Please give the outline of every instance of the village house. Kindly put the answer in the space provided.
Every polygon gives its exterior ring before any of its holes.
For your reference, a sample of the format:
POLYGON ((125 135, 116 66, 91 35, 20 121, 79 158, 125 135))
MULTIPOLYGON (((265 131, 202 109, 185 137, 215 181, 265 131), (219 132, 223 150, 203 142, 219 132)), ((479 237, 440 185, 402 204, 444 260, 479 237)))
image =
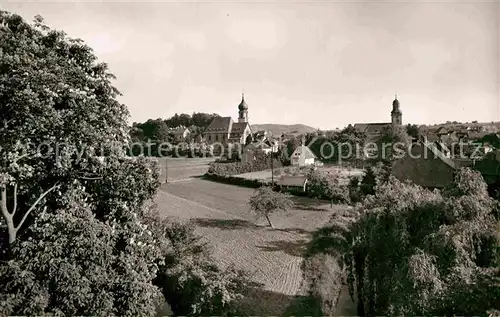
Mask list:
POLYGON ((252 134, 250 126, 248 122, 248 106, 244 100, 244 96, 242 93, 242 99, 238 107, 239 116, 238 118, 238 122, 234 122, 231 117, 214 117, 209 125, 204 132, 204 139, 209 144, 218 143, 225 144, 234 143, 245 144, 248 136, 252 134))
POLYGON ((298 175, 296 176, 281 176, 278 180, 276 184, 278 188, 282 191, 300 193, 305 193, 306 191, 307 181, 308 183, 307 177, 304 175, 298 175))
POLYGON ((454 174, 457 168, 455 162, 440 151, 433 143, 422 141, 412 147, 411 151, 411 155, 406 155, 393 163, 392 172, 395 177, 402 181, 409 180, 418 185, 428 188, 444 188, 453 182, 454 178, 454 174))
POLYGON ((168 130, 169 134, 173 135, 175 143, 176 142, 180 142, 185 140, 191 133, 189 129, 183 126, 178 127, 174 128, 168 130))
POLYGON ((260 151, 266 154, 274 153, 278 152, 278 143, 274 140, 267 138, 265 138, 258 141, 254 141, 248 144, 243 148, 241 160, 243 162, 250 162, 255 160, 255 156, 256 152, 260 151))
POLYGON ((310 149, 310 148, 305 145, 303 144, 296 148, 293 152, 290 158, 291 162, 291 165, 296 166, 303 166, 314 165, 317 157, 316 156, 310 149))

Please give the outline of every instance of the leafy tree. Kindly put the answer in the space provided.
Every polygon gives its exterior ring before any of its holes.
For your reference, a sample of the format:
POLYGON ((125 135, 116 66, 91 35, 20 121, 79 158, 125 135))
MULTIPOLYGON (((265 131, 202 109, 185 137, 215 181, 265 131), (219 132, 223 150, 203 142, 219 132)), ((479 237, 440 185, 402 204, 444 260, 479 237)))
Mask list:
MULTIPOLYGON (((154 283, 159 271, 165 267, 165 254, 173 249, 167 237, 153 236, 144 215, 160 184, 158 164, 146 158, 125 157, 125 149, 129 143, 126 107, 115 100, 119 93, 111 84, 113 76, 82 41, 69 38, 61 31, 50 30, 38 16, 33 26, 27 23, 21 17, 0 10, 0 145, 0 184, 2 217, 0 223, 0 315, 85 315, 120 316, 155 315, 157 305, 162 299, 160 288, 154 283), (54 153, 38 151, 42 147, 52 149, 54 153)), ((223 294, 223 302, 231 301, 233 288, 226 287, 220 292, 212 292, 214 286, 204 284, 199 288, 203 296, 202 303, 216 301, 223 294)), ((213 285, 227 277, 212 272, 213 285)), ((204 306, 195 300, 194 304, 204 306)))
POLYGON ((367 195, 371 195, 375 194, 375 188, 377 183, 376 178, 375 172, 371 166, 370 166, 366 168, 365 173, 361 181, 360 186, 361 193, 366 196, 367 195))
POLYGON ((0 49, 3 53, 0 57, 0 119, 2 123, 0 137, 1 150, 0 161, 0 189, 3 193, 2 206, 11 208, 2 208, 4 219, 8 225, 12 244, 21 231, 33 220, 33 216, 41 210, 45 199, 52 200, 56 190, 63 191, 65 186, 73 181, 89 179, 97 175, 91 167, 95 155, 121 155, 128 136, 127 109, 115 100, 119 93, 111 84, 112 75, 107 70, 106 64, 98 63, 90 48, 78 40, 68 39, 63 32, 50 30, 38 16, 34 26, 28 24, 19 16, 0 11, 0 49))
POLYGON ((420 129, 419 129, 418 125, 412 124, 407 124, 406 127, 406 132, 410 137, 414 138, 418 138, 420 133, 420 129))
POLYGON ((378 143, 381 148, 379 152, 382 156, 378 158, 384 160, 388 160, 390 161, 395 159, 402 154, 404 155, 407 150, 411 144, 411 138, 407 133, 405 127, 399 126, 387 126, 382 132, 379 138, 378 143))
POLYGON ((350 203, 348 187, 340 184, 339 175, 335 173, 331 173, 327 174, 323 173, 316 169, 311 169, 307 174, 307 189, 309 196, 321 199, 326 199, 330 201, 332 206, 334 202, 345 203, 350 203))
POLYGON ((253 211, 259 216, 264 216, 268 222, 269 226, 272 228, 274 228, 272 223, 270 219, 270 215, 275 212, 281 210, 285 211, 293 207, 293 203, 290 199, 288 194, 276 192, 270 187, 263 186, 257 189, 252 196, 249 201, 250 206, 252 211, 253 211))
POLYGON ((465 169, 458 171, 454 187, 443 192, 431 191, 409 183, 402 183, 391 177, 388 182, 377 186, 375 194, 365 201, 360 218, 350 227, 350 233, 346 235, 349 245, 346 259, 352 296, 356 288, 359 315, 486 315, 489 310, 499 309, 500 279, 500 258, 498 225, 492 214, 493 204, 486 191, 486 186, 479 173, 465 169))

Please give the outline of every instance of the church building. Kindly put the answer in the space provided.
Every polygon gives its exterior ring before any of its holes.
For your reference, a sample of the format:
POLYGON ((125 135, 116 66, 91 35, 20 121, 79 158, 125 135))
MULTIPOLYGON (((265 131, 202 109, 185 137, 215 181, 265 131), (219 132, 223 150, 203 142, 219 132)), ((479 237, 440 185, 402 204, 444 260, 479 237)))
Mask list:
POLYGON ((402 112, 400 109, 400 105, 399 101, 396 95, 392 104, 391 119, 391 123, 358 123, 354 124, 354 128, 361 132, 363 132, 367 135, 368 139, 373 139, 379 136, 387 127, 400 126, 402 125, 402 112))
POLYGON ((238 121, 234 122, 231 117, 215 117, 206 129, 204 133, 204 138, 207 143, 210 144, 217 142, 222 144, 235 143, 245 144, 247 137, 252 134, 248 120, 248 106, 244 100, 244 96, 242 93, 242 99, 238 107, 238 121))

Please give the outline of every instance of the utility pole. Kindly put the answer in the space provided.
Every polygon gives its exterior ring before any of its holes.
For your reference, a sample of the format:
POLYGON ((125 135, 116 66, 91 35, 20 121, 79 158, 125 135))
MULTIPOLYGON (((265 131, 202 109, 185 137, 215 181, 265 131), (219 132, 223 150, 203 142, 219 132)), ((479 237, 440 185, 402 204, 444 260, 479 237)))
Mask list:
POLYGON ((165 164, 165 183, 168 183, 168 156, 164 159, 166 159, 165 164))
POLYGON ((274 166, 273 162, 274 164, 273 159, 273 155, 274 153, 272 148, 271 153, 271 164, 272 180, 272 187, 274 187, 274 175, 273 164, 274 166))

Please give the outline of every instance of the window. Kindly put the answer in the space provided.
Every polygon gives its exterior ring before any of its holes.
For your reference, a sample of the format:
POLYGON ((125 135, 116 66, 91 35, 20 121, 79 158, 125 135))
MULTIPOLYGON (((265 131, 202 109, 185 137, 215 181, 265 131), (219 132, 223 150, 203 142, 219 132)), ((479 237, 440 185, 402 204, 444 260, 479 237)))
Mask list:
POLYGON ((219 140, 219 136, 217 134, 215 137, 216 142, 217 141, 219 140))
POLYGON ((211 141, 211 135, 208 135, 208 140, 211 141))

